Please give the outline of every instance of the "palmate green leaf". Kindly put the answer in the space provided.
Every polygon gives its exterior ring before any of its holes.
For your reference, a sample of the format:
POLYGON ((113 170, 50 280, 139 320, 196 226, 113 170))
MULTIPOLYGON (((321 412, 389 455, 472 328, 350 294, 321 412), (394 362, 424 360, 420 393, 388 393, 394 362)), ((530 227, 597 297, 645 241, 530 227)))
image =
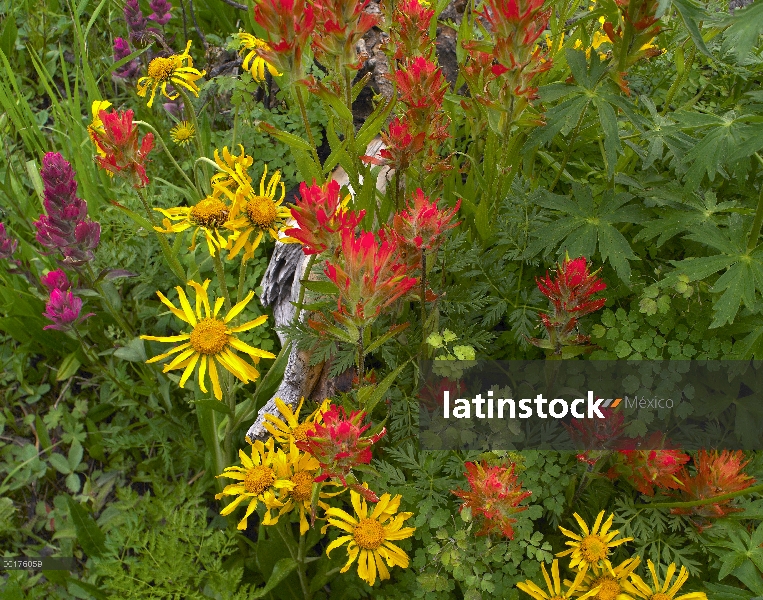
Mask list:
POLYGON ((528 248, 527 257, 533 256, 544 249, 558 248, 559 252, 566 251, 572 256, 582 256, 591 257, 598 247, 602 260, 610 263, 623 281, 629 283, 631 272, 629 260, 638 260, 627 240, 614 225, 618 223, 633 223, 641 221, 642 213, 638 207, 626 205, 634 197, 627 193, 614 194, 611 190, 606 190, 597 204, 594 200, 590 188, 574 183, 572 198, 550 194, 536 201, 543 207, 559 211, 563 216, 539 228, 535 233, 536 238, 528 248))
POLYGON ((729 216, 728 227, 723 230, 714 225, 706 224, 695 228, 693 233, 685 237, 718 250, 718 254, 705 257, 694 257, 672 263, 677 269, 659 283, 662 287, 675 285, 681 275, 688 277, 689 282, 702 280, 721 271, 727 269, 716 281, 710 291, 721 295, 713 305, 714 319, 709 328, 713 328, 732 323, 737 314, 742 303, 750 309, 755 305, 756 292, 763 292, 763 244, 749 252, 745 246, 746 232, 742 219, 738 214, 729 216))
POLYGON ((741 159, 752 155, 761 146, 756 142, 763 134, 763 125, 760 118, 749 115, 738 116, 733 110, 723 115, 707 115, 685 112, 676 114, 677 121, 686 128, 706 128, 704 136, 684 157, 685 164, 689 166, 685 178, 688 189, 697 189, 706 173, 710 181, 726 167, 741 159), (745 150, 740 154, 740 148, 745 150))
POLYGON ((657 237, 655 246, 659 247, 677 234, 688 231, 707 223, 719 225, 719 216, 737 207, 737 203, 733 201, 717 202, 716 194, 710 191, 706 192, 703 197, 695 192, 684 202, 680 191, 670 186, 660 187, 653 190, 649 199, 660 203, 662 210, 657 210, 657 218, 645 223, 642 230, 634 237, 634 241, 649 241, 657 237))
MULTIPOLYGON (((693 138, 682 131, 675 121, 670 118, 660 115, 651 99, 646 96, 642 96, 638 99, 647 109, 649 113, 649 118, 643 117, 641 123, 645 129, 642 135, 643 140, 648 142, 648 149, 644 159, 642 169, 647 170, 657 161, 662 159, 666 147, 680 166, 684 163, 684 156, 692 147, 695 142, 693 138)), ((632 142, 628 142, 631 147, 636 145, 632 142)))
POLYGON ((733 54, 736 58, 738 63, 745 64, 748 56, 759 42, 759 38, 763 31, 763 3, 758 1, 740 10, 735 10, 733 14, 724 16, 716 23, 722 27, 728 27, 723 34, 723 40, 722 51, 733 54))
POLYGON ((620 140, 616 114, 612 105, 603 98, 594 98, 594 104, 598 110, 600 123, 604 134, 604 144, 607 166, 607 174, 610 179, 613 176, 618 154, 622 153, 622 145, 620 140))

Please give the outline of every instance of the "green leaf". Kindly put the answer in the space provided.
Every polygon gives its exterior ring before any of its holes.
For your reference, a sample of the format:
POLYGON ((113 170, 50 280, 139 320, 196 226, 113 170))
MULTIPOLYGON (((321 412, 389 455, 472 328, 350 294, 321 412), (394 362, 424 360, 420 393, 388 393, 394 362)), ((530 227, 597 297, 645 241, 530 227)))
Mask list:
POLYGON ((699 50, 707 57, 713 58, 711 54, 706 46, 699 29, 699 22, 707 19, 708 15, 707 11, 693 0, 672 0, 672 5, 676 8, 694 43, 699 50))
POLYGON ((618 154, 622 153, 622 146, 620 140, 616 113, 611 104, 600 98, 595 98, 594 103, 598 110, 599 118, 604 134, 604 145, 607 164, 607 174, 610 178, 613 176, 618 154))
POLYGON ((256 590, 253 595, 250 596, 253 600, 261 598, 271 591, 293 571, 298 567, 297 562, 290 558, 283 558, 277 561, 266 583, 265 587, 256 590))
POLYGON ((225 402, 216 400, 206 399, 193 401, 197 407, 201 407, 213 410, 227 415, 232 416, 233 414, 230 408, 225 402))
POLYGON ((124 346, 116 349, 114 352, 115 357, 131 362, 144 362, 148 359, 145 350, 144 341, 138 337, 134 338, 124 346))
POLYGON ((755 2, 743 9, 736 9, 732 15, 725 15, 717 25, 729 27, 724 31, 722 50, 734 54, 742 65, 758 43, 759 37, 763 32, 763 3, 755 2))
MULTIPOLYGON (((67 581, 67 587, 71 587, 78 588, 87 594, 89 594, 97 600, 109 600, 109 596, 94 585, 68 576, 67 581)), ((47 573, 44 570, 43 573, 47 573)))
POLYGON ((83 550, 88 556, 95 557, 101 556, 106 550, 104 534, 91 515, 86 511, 84 507, 72 499, 71 497, 67 497, 67 502, 71 518, 75 528, 77 538, 83 550))
POLYGON ((52 445, 47 428, 45 424, 39 415, 35 415, 35 430, 41 446, 43 450, 47 450, 51 448, 52 445))
POLYGON ((391 372, 376 386, 368 386, 361 388, 358 392, 358 403, 363 410, 370 415, 376 405, 383 398, 387 391, 402 372, 409 362, 406 362, 399 366, 391 372))
POLYGON ((300 282, 306 289, 324 295, 335 295, 338 290, 335 284, 330 281, 314 281, 304 280, 300 282))
POLYGON ((0 50, 7 56, 11 56, 15 50, 15 43, 17 38, 18 30, 16 24, 15 16, 12 11, 10 14, 6 13, 5 18, 5 24, 0 35, 0 50))
POLYGON ((75 351, 66 356, 59 367, 56 377, 56 381, 65 381, 74 375, 82 364, 77 357, 77 351, 75 351))
POLYGON ((67 475, 73 470, 70 467, 69 463, 66 458, 62 455, 58 453, 52 453, 48 459, 51 465, 58 471, 62 474, 67 475))
POLYGON ((67 461, 71 471, 75 470, 82 460, 84 451, 82 445, 78 440, 74 440, 72 444, 68 453, 67 461))

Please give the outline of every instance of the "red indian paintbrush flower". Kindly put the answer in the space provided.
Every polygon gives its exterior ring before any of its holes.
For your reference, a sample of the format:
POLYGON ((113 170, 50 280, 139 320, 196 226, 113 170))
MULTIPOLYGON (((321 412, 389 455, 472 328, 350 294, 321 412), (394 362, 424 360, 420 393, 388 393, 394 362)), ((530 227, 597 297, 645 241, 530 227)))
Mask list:
POLYGON ((394 215, 393 219, 392 228, 398 236, 418 249, 434 250, 441 244, 443 233, 457 226, 460 222, 453 222, 453 218, 457 213, 460 206, 460 199, 452 209, 439 210, 437 206, 438 200, 430 201, 420 188, 417 188, 411 198, 413 204, 401 212, 394 215))
POLYGON ((395 6, 393 20, 397 25, 390 33, 396 48, 394 58, 398 60, 420 56, 430 59, 434 56, 435 46, 431 41, 429 37, 430 24, 434 16, 434 10, 425 6, 418 0, 403 0, 395 6))
POLYGON ((408 122, 396 116, 389 124, 387 133, 382 132, 381 135, 386 147, 379 152, 383 160, 378 160, 367 156, 362 158, 370 163, 387 165, 395 171, 403 171, 411 165, 416 156, 423 151, 426 140, 426 131, 413 131, 408 122))
POLYGON ((317 23, 316 34, 313 39, 313 47, 317 56, 323 64, 329 67, 336 65, 341 71, 345 68, 352 70, 360 69, 366 57, 359 56, 355 50, 358 41, 374 26, 379 22, 378 16, 364 10, 369 3, 369 0, 360 1, 356 0, 316 0, 313 4, 317 23))
MULTIPOLYGON (((748 463, 742 450, 733 452, 724 449, 720 454, 715 450, 710 454, 703 449, 694 458, 695 473, 691 476, 685 467, 676 477, 680 483, 680 501, 702 500, 746 489, 755 483, 755 479, 745 474, 742 470, 748 463)), ((674 508, 670 510, 674 514, 689 514, 707 518, 713 518, 722 517, 732 512, 737 512, 741 509, 730 506, 731 499, 727 499, 715 503, 687 508, 674 508)))
POLYGON ((576 329, 579 317, 592 313, 602 308, 606 302, 605 298, 594 300, 590 299, 593 294, 606 289, 606 284, 597 277, 599 270, 589 274, 587 263, 584 257, 571 260, 566 256, 562 264, 557 264, 557 275, 552 279, 547 271, 545 278, 536 278, 536 283, 540 291, 552 302, 553 314, 539 313, 539 317, 548 334, 548 339, 527 338, 533 345, 550 350, 554 354, 568 357, 593 348, 587 345, 590 338, 578 334, 576 329), (565 351, 564 347, 575 347, 565 351))
POLYGON ((441 70, 436 64, 424 57, 418 56, 409 61, 394 74, 401 95, 401 99, 409 108, 421 109, 429 112, 434 108, 441 108, 448 85, 441 70))
POLYGON ((531 495, 531 491, 523 490, 514 473, 515 465, 489 467, 484 460, 481 465, 469 462, 465 464, 467 480, 471 490, 454 489, 453 493, 464 500, 460 510, 469 507, 474 515, 481 515, 484 520, 482 528, 477 535, 485 535, 495 532, 499 533, 508 538, 513 540, 514 533, 512 525, 517 521, 512 516, 527 509, 527 506, 520 506, 521 502, 531 495))
POLYGON ((62 331, 69 331, 76 325, 94 314, 81 315, 81 311, 83 303, 81 299, 73 295, 72 291, 63 291, 59 289, 52 289, 50 295, 49 300, 42 315, 54 323, 43 327, 44 330, 52 329, 62 331))
POLYGON ((373 232, 361 232, 357 237, 351 229, 344 229, 341 233, 341 245, 343 264, 327 262, 325 272, 326 276, 339 288, 338 309, 333 315, 341 321, 348 320, 360 328, 379 315, 381 310, 405 294, 416 285, 416 279, 408 276, 408 268, 396 261, 398 253, 397 242, 393 239, 387 240, 381 231, 379 242, 373 232))
POLYGON ((322 423, 317 423, 305 433, 305 440, 295 442, 299 449, 312 455, 321 464, 321 473, 313 480, 318 483, 334 477, 347 486, 347 478, 355 466, 370 463, 372 457, 371 446, 381 439, 387 432, 384 428, 376 435, 365 437, 361 435, 370 428, 371 424, 361 425, 366 415, 363 411, 354 411, 348 416, 343 407, 332 406, 322 414, 322 423))
POLYGON ((290 73, 294 79, 302 79, 304 68, 303 62, 304 51, 310 44, 316 24, 313 5, 303 0, 262 0, 254 5, 254 20, 264 28, 268 36, 268 46, 256 49, 258 54, 281 73, 290 73))
MULTIPOLYGON (((679 489, 681 484, 676 475, 691 458, 680 450, 668 449, 638 450, 620 449, 618 462, 613 466, 608 475, 612 477, 623 477, 640 492, 648 496, 653 496, 655 486, 667 489, 679 489)), ((660 445, 662 436, 661 432, 655 432, 645 443, 646 447, 654 447, 660 445)), ((638 441, 634 440, 634 444, 638 441)))
POLYGON ((114 110, 110 112, 100 111, 99 117, 103 124, 103 131, 95 129, 91 130, 92 137, 97 146, 105 155, 96 157, 96 161, 101 168, 111 173, 125 177, 135 188, 145 187, 149 182, 145 168, 147 157, 153 146, 153 133, 147 133, 139 143, 139 132, 133 121, 133 110, 127 110, 123 112, 114 110))
POLYGON ((292 217, 297 221, 297 227, 286 230, 284 234, 303 243, 303 250, 306 255, 322 253, 328 250, 333 254, 340 242, 340 232, 344 230, 354 230, 364 217, 365 211, 357 213, 347 210, 346 206, 349 196, 342 200, 340 194, 340 185, 333 180, 321 186, 314 184, 309 187, 304 182, 300 184, 300 194, 291 210, 292 217))

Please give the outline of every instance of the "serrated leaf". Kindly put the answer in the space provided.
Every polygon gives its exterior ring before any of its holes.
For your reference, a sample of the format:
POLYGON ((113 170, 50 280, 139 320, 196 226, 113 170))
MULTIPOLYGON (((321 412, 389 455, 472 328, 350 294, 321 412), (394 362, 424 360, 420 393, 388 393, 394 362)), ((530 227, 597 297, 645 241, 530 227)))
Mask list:
POLYGON ((115 357, 131 362, 145 362, 147 358, 145 350, 144 341, 138 337, 136 337, 129 342, 124 346, 116 349, 114 352, 115 357))
POLYGON ((68 475, 72 470, 67 460, 62 454, 58 453, 52 453, 48 459, 50 464, 59 472, 64 475, 68 475))
POLYGON ((78 440, 74 440, 72 444, 68 453, 67 460, 69 466, 71 471, 75 470, 82 460, 84 452, 82 445, 78 440))
POLYGON ((82 506, 70 497, 67 497, 67 502, 71 519, 76 531, 77 539, 83 550, 88 556, 95 557, 101 556, 106 551, 105 540, 105 536, 102 531, 93 518, 82 506))

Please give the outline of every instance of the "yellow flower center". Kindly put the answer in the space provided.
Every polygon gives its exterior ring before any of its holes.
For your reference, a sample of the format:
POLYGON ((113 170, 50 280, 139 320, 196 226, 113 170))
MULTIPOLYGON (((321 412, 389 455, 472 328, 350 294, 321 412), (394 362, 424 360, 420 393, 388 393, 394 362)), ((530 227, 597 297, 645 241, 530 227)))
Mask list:
POLYGON ((270 468, 262 465, 247 470, 244 481, 244 486, 247 492, 258 495, 262 493, 272 485, 276 478, 274 471, 270 468))
POLYGON ((591 585, 591 588, 601 587, 597 595, 595 596, 596 600, 613 600, 621 593, 621 588, 618 582, 613 578, 609 576, 603 576, 594 580, 591 585))
POLYGON ((217 198, 208 197, 202 200, 191 208, 189 218, 195 224, 210 229, 214 229, 222 226, 228 219, 229 210, 226 204, 217 198))
POLYGON ((255 196, 246 204, 246 212, 249 219, 252 224, 262 229, 267 229, 273 225, 277 218, 277 210, 273 200, 265 196, 255 196))
POLYGON ((306 422, 298 425, 297 427, 292 430, 292 435, 296 441, 306 441, 308 432, 314 429, 314 424, 306 422))
POLYGON ((581 541, 580 550, 584 560, 589 564, 593 564, 606 558, 607 554, 607 545, 601 537, 594 535, 588 535, 581 541))
POLYGON ((194 128, 187 124, 180 124, 171 130, 171 136, 174 141, 182 145, 188 142, 193 138, 194 134, 194 128))
POLYGON ((384 540, 384 530, 382 525, 377 520, 367 518, 361 520, 358 525, 354 528, 353 536, 355 541, 360 548, 368 550, 371 549, 376 549, 381 545, 384 540))
POLYGON ((291 489, 289 493, 295 501, 299 502, 310 501, 312 494, 312 490, 314 478, 314 473, 307 471, 299 471, 292 476, 291 480, 295 485, 295 487, 291 489))
POLYGON ((228 343, 230 336, 227 332, 227 327, 223 321, 215 318, 204 318, 194 328, 190 335, 190 342, 193 349, 200 354, 209 355, 215 355, 221 352, 228 343))
POLYGON ((671 597, 664 593, 659 592, 651 596, 649 600, 672 600, 671 597))
POLYGON ((160 82, 169 81, 176 68, 176 61, 172 58, 165 58, 159 57, 153 59, 150 63, 148 69, 148 76, 153 79, 160 82))

